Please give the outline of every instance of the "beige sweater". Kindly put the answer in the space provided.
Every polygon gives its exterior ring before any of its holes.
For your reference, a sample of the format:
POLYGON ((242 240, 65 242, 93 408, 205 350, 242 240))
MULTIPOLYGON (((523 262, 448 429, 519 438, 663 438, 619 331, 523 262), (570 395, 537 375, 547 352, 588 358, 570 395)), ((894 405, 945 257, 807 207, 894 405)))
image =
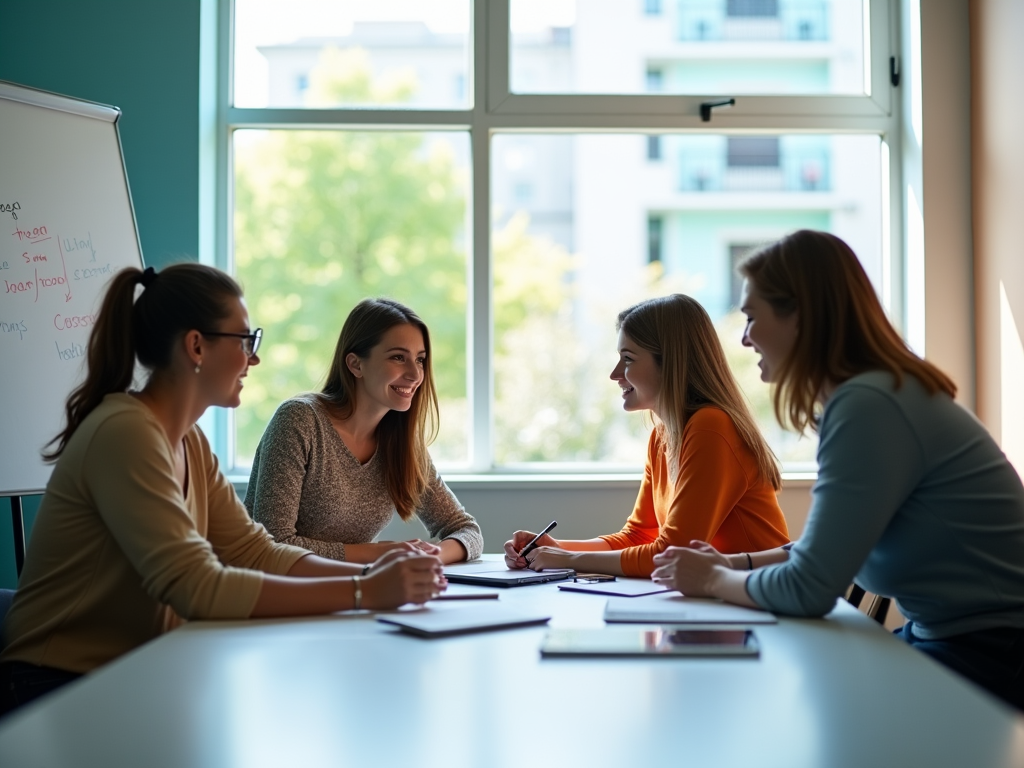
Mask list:
MULTIPOLYGON (((255 520, 263 524, 276 540, 303 547, 325 557, 345 561, 345 544, 369 543, 380 533, 395 515, 395 506, 384 486, 383 466, 377 452, 364 464, 360 464, 337 433, 325 409, 314 396, 300 396, 284 402, 272 418, 257 449, 244 503, 255 520)), ((466 511, 432 466, 433 477, 422 495, 416 513, 434 539, 456 539, 463 544, 470 560, 478 558, 484 546, 479 524, 466 511)))
POLYGON ((187 491, 184 495, 175 477, 172 446, 150 410, 129 394, 109 394, 76 431, 53 470, 34 525, 18 590, 4 627, 8 644, 0 661, 14 660, 85 673, 131 650, 177 625, 181 619, 241 619, 249 616, 258 597, 265 572, 284 575, 307 551, 275 542, 262 526, 252 522, 219 467, 202 432, 194 427, 184 439, 188 473, 187 491))

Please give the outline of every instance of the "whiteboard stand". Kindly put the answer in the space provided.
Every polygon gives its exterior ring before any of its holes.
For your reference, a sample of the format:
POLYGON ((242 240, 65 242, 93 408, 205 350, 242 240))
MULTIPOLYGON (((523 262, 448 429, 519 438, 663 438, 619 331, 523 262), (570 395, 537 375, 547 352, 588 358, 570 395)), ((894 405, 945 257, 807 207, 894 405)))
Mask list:
POLYGON ((10 497, 13 537, 16 569, 17 575, 20 578, 24 563, 26 547, 24 520, 21 497, 16 495, 10 497))

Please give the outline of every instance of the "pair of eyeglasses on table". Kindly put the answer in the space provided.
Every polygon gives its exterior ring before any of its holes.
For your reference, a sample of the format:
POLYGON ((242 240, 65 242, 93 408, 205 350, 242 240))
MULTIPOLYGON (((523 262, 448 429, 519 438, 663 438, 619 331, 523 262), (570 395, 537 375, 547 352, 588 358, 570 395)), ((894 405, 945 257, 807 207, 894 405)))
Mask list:
POLYGON ((236 337, 242 339, 243 349, 249 357, 254 356, 258 351, 261 341, 263 332, 263 328, 258 328, 248 334, 225 332, 199 331, 203 336, 213 336, 236 337))
POLYGON ((606 582, 612 582, 616 581, 615 575, 592 573, 578 573, 573 577, 573 582, 588 584, 606 582))

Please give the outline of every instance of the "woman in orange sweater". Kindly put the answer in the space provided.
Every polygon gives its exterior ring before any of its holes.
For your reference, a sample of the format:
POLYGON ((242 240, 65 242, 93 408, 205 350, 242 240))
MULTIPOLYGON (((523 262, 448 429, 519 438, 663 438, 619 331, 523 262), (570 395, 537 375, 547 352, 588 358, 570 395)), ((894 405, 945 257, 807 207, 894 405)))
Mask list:
POLYGON ((618 363, 609 377, 621 386, 625 411, 651 410, 657 421, 650 438, 643 481, 632 513, 620 532, 586 540, 558 540, 546 534, 525 558, 518 553, 536 534, 518 530, 505 546, 505 561, 510 568, 564 568, 634 577, 649 577, 654 569, 654 556, 669 547, 709 542, 741 569, 749 567, 747 554, 789 543, 787 524, 775 496, 781 482, 776 459, 759 431, 729 367, 713 324, 701 304, 687 296, 678 294, 639 303, 618 315, 618 363))

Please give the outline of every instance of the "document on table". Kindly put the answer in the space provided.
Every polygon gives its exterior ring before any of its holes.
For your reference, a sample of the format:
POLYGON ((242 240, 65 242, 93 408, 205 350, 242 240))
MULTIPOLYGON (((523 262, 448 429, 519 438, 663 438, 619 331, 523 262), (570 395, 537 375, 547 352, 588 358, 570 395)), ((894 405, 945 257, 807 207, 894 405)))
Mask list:
POLYGON ((633 598, 610 598, 607 602, 604 614, 604 621, 612 623, 689 624, 777 624, 777 618, 770 612, 733 605, 717 600, 685 597, 675 592, 633 598))
POLYGON ((444 606, 377 616, 377 622, 394 626, 408 633, 427 638, 444 637, 482 631, 512 628, 547 623, 551 614, 537 610, 524 610, 493 603, 469 607, 457 606, 450 604, 444 606))

